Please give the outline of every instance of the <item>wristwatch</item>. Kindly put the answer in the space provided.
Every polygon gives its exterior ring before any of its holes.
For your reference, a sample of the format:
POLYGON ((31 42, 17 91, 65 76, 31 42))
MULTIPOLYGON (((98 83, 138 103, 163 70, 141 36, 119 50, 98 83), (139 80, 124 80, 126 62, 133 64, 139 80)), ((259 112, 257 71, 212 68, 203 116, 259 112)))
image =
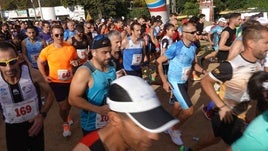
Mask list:
POLYGON ((39 114, 44 118, 46 118, 47 114, 46 112, 40 112, 39 114))

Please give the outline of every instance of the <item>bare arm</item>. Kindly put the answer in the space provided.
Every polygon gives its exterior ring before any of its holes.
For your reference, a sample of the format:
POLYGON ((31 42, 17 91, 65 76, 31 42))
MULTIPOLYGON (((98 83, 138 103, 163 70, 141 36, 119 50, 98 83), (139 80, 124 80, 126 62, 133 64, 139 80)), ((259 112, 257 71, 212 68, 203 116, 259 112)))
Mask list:
POLYGON ((29 67, 33 67, 33 66, 29 60, 27 54, 26 43, 25 39, 21 42, 22 56, 24 60, 27 64, 29 67))
POLYGON ((70 87, 69 96, 69 100, 68 100, 70 104, 71 105, 84 110, 91 111, 98 113, 102 115, 107 115, 109 109, 107 105, 99 106, 94 105, 90 103, 83 97, 85 92, 88 87, 91 87, 94 81, 93 80, 90 73, 89 73, 88 69, 84 68, 79 68, 76 72, 72 80, 70 87))
POLYGON ((47 113, 52 105, 54 100, 55 100, 55 97, 53 92, 49 85, 45 80, 41 74, 37 69, 30 69, 32 77, 33 77, 33 81, 39 85, 42 96, 45 96, 46 101, 45 102, 40 111, 42 112, 46 112, 47 113))
POLYGON ((157 60, 157 64, 158 72, 163 84, 163 88, 164 88, 166 92, 170 92, 171 88, 172 88, 169 83, 166 76, 164 75, 163 68, 162 64, 168 60, 168 59, 165 55, 161 55, 157 60))
POLYGON ((128 45, 128 40, 126 35, 125 38, 122 39, 122 43, 121 48, 123 51, 128 45))
POLYGON ((47 82, 51 82, 51 80, 48 76, 45 70, 45 66, 47 62, 46 61, 42 61, 38 56, 37 62, 38 68, 41 74, 47 82))
MULTIPOLYGON (((46 100, 45 101, 40 110, 40 113, 47 113, 52 105, 55 98, 54 94, 47 82, 46 82, 42 76, 39 71, 33 68, 29 68, 30 70, 30 72, 33 82, 38 84, 39 88, 40 88, 41 96, 44 96, 46 100)), ((28 129, 29 136, 36 136, 40 131, 43 126, 43 122, 44 118, 41 114, 39 114, 33 119, 29 120, 30 123, 34 123, 33 124, 29 130, 28 129)))
POLYGON ((215 79, 214 81, 208 74, 204 76, 201 81, 201 85, 203 89, 205 92, 215 104, 220 110, 219 111, 220 120, 224 120, 224 121, 228 122, 232 121, 231 109, 223 103, 223 100, 219 97, 214 88, 214 84, 216 83, 215 79))
POLYGON ((194 70, 203 74, 207 74, 207 71, 203 68, 197 63, 198 61, 197 62, 198 58, 197 60, 197 55, 195 55, 194 69, 194 70))
POLYGON ((244 47, 242 41, 240 40, 235 40, 231 46, 227 60, 232 60, 232 59, 243 51, 244 51, 244 47))
POLYGON ((230 47, 225 45, 226 42, 230 35, 229 34, 227 31, 224 31, 221 33, 221 37, 219 43, 219 50, 225 51, 229 51, 230 49, 230 47))
POLYGON ((47 46, 47 42, 46 44, 45 40, 42 39, 41 41, 42 45, 42 48, 45 48, 47 46))
POLYGON ((67 39, 66 42, 71 45, 72 45, 72 37, 71 37, 67 39))
POLYGON ((73 149, 72 151, 90 151, 89 147, 82 143, 78 143, 73 149))

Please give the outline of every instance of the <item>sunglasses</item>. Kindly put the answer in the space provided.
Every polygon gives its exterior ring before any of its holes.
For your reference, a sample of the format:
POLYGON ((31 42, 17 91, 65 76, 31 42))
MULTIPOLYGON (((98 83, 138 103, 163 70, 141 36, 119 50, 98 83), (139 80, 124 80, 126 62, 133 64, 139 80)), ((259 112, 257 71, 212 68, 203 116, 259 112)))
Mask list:
POLYGON ((9 65, 7 64, 11 65, 15 65, 17 63, 18 59, 18 57, 14 58, 13 58, 9 60, 5 61, 0 61, 0 66, 4 66, 2 67, 9 65))
POLYGON ((63 34, 54 34, 56 38, 57 37, 58 39, 59 36, 62 37, 65 35, 63 34))
POLYGON ((188 33, 193 35, 197 33, 197 31, 187 32, 188 31, 184 31, 182 32, 188 33))

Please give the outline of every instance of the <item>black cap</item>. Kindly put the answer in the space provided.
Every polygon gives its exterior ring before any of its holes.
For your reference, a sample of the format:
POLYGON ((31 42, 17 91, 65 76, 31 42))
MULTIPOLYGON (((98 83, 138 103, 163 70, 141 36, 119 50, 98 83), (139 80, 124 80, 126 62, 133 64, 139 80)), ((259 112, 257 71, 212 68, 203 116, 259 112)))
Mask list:
POLYGON ((105 47, 111 46, 111 43, 108 37, 102 34, 99 35, 96 36, 96 38, 95 36, 91 44, 91 49, 97 49, 105 47))

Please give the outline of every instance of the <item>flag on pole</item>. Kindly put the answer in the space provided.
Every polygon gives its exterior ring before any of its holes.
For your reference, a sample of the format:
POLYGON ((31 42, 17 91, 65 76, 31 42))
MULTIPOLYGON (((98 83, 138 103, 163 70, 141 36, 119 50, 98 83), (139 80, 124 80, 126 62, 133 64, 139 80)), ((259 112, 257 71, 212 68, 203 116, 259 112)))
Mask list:
POLYGON ((87 11, 86 20, 87 21, 93 20, 92 19, 92 18, 89 11, 87 11))

